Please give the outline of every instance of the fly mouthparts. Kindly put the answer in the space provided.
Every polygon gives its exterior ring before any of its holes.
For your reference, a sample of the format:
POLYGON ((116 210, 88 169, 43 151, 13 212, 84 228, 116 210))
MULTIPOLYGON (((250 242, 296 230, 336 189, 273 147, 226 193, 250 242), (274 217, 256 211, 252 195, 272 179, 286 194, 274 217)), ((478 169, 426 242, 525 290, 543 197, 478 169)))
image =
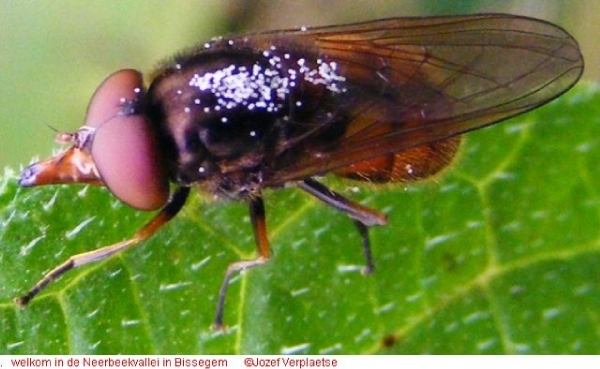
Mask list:
POLYGON ((33 164, 21 171, 18 181, 19 186, 24 187, 31 187, 36 185, 36 176, 38 172, 35 168, 37 164, 33 164))

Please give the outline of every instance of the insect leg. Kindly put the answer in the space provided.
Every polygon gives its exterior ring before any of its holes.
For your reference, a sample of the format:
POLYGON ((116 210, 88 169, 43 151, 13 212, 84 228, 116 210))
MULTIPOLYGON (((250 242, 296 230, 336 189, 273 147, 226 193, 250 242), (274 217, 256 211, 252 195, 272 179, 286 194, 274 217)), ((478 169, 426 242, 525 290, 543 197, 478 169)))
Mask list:
POLYGON ((374 264, 370 245, 370 241, 368 232, 368 228, 369 227, 357 220, 354 220, 354 223, 360 235, 362 243, 363 252, 366 262, 364 267, 362 270, 362 274, 371 274, 374 270, 375 267, 374 264))
POLYGON ((154 218, 137 231, 132 238, 112 245, 88 252, 72 256, 65 262, 49 272, 31 289, 23 296, 15 299, 15 303, 21 307, 25 306, 42 290, 50 283, 58 278, 71 269, 90 263, 103 260, 109 257, 133 246, 149 238, 176 215, 184 205, 190 191, 189 187, 179 187, 173 194, 169 201, 154 218))
POLYGON ((259 266, 267 262, 270 257, 270 245, 267 237, 266 224, 266 219, 263 198, 258 196, 251 199, 249 205, 250 215, 259 256, 253 260, 244 260, 232 263, 228 267, 223 281, 219 291, 219 295, 215 318, 212 328, 216 330, 220 330, 224 328, 223 321, 223 317, 225 300, 230 281, 233 275, 241 271, 259 266))
POLYGON ((364 256, 366 260, 366 264, 363 270, 363 274, 370 274, 374 269, 374 265, 371 250, 368 229, 373 226, 387 224, 387 217, 383 214, 379 212, 352 201, 338 193, 329 189, 324 185, 313 179, 307 179, 297 184, 300 188, 336 209, 345 213, 353 220, 361 237, 364 256))

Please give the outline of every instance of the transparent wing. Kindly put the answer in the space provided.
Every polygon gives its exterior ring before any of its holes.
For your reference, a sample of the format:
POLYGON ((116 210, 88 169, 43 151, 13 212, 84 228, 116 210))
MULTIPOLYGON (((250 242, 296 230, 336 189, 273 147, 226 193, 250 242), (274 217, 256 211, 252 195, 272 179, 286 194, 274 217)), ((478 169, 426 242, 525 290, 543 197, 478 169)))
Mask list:
MULTIPOLYGON (((489 14, 476 16, 390 19, 356 24, 285 32, 313 44, 322 57, 337 62, 340 75, 346 77, 348 92, 344 97, 352 101, 347 128, 343 137, 310 149, 301 149, 293 161, 285 160, 277 164, 267 185, 275 185, 324 173, 333 169, 453 136, 492 124, 532 109, 548 102, 568 90, 579 78, 583 70, 583 59, 576 41, 560 27, 540 20, 509 15, 489 14)), ((302 147, 302 140, 296 146, 302 147)), ((310 135, 304 141, 310 141, 310 135)))

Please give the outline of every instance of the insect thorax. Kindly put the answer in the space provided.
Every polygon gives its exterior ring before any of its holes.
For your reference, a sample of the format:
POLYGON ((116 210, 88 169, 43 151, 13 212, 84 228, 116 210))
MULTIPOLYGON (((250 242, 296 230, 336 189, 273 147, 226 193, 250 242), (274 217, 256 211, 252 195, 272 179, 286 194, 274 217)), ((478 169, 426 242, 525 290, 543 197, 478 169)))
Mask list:
POLYGON ((299 57, 278 51, 274 47, 265 51, 248 48, 229 47, 224 40, 223 45, 178 58, 154 81, 148 92, 148 114, 158 127, 168 159, 168 166, 173 180, 184 185, 198 184, 210 192, 229 197, 243 197, 260 191, 262 181, 276 170, 278 160, 286 153, 292 141, 297 148, 305 133, 311 131, 311 126, 323 123, 326 110, 330 121, 337 118, 327 108, 340 105, 337 101, 345 92, 344 77, 337 74, 335 62, 307 56, 299 57))

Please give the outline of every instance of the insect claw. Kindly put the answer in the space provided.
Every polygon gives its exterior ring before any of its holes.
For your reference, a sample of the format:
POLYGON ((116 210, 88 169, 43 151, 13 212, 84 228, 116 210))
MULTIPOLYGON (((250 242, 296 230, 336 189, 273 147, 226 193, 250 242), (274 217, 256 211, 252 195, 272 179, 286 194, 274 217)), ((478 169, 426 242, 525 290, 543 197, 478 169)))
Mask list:
POLYGON ((374 265, 365 265, 361 270, 361 274, 362 274, 366 276, 372 274, 375 270, 375 269, 374 265))
POLYGON ((224 334, 229 332, 229 327, 221 322, 215 322, 211 325, 210 329, 215 332, 224 334))

